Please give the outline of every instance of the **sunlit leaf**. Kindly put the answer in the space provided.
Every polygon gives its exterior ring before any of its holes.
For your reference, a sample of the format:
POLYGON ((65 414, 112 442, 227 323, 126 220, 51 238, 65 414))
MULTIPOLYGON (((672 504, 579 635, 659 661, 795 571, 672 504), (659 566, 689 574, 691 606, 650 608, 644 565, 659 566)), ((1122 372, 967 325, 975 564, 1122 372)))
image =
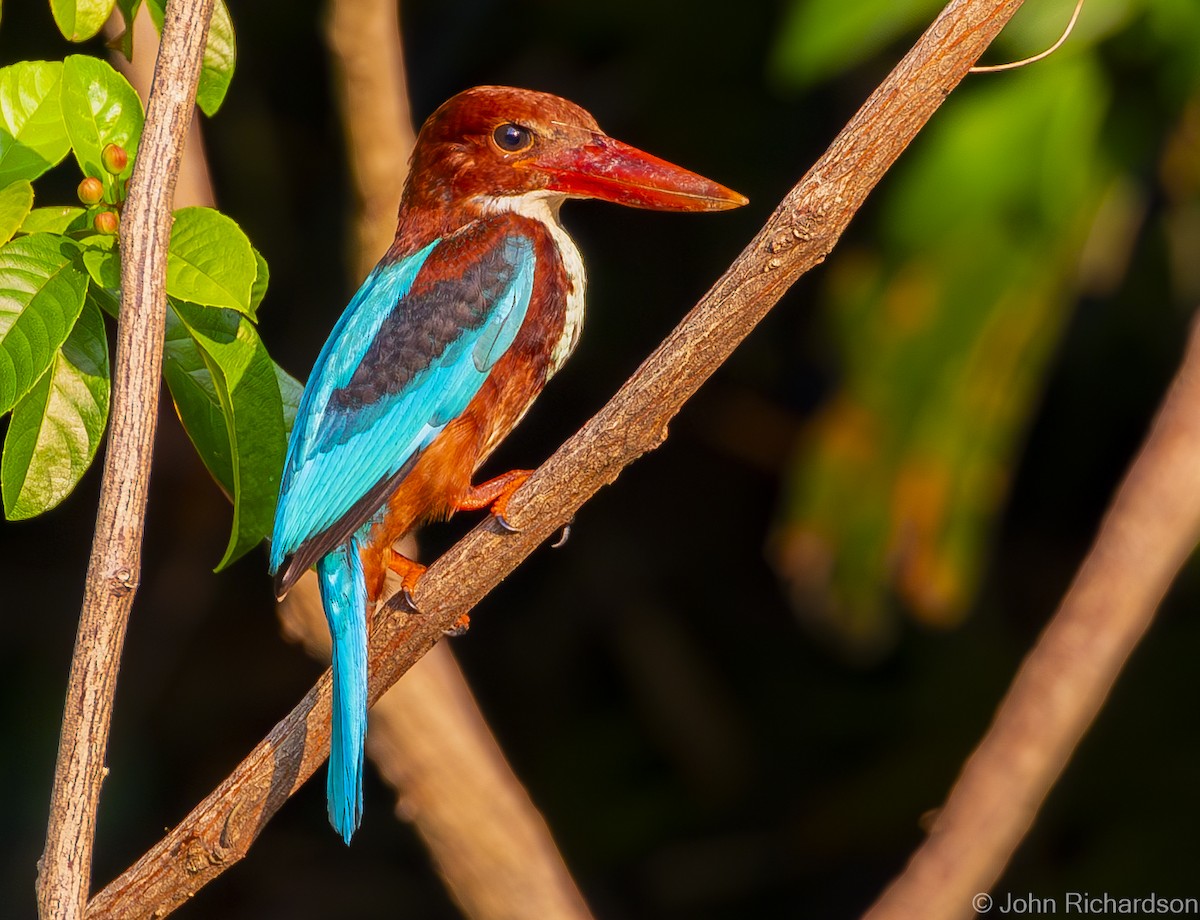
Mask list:
MULTIPOLYGON (((197 90, 197 102, 202 111, 210 117, 218 111, 224 99, 234 72, 236 63, 236 44, 233 23, 224 0, 216 0, 213 11, 197 90)), ((161 33, 163 26, 165 7, 163 0, 146 0, 146 5, 156 29, 161 33)))
POLYGON ((176 383, 170 383, 180 414, 205 462, 232 498, 234 506, 233 531, 225 554, 217 568, 222 569, 270 535, 286 446, 283 408, 276 368, 249 320, 235 312, 172 300, 172 310, 193 341, 210 377, 205 382, 193 358, 173 335, 173 352, 169 360, 181 359, 182 363, 167 376, 183 386, 182 398, 176 394, 176 383), (224 428, 224 446, 217 431, 211 398, 216 395, 224 428))
POLYGON ((103 435, 108 415, 110 391, 109 357, 104 322, 97 306, 87 304, 51 365, 34 386, 14 407, 4 446, 0 470, 6 518, 17 519, 29 518, 52 508, 70 494, 92 462, 103 435))
POLYGON ((127 60, 132 60, 133 52, 133 38, 134 24, 138 10, 141 6, 142 0, 116 0, 116 7, 121 13, 124 26, 122 33, 110 42, 110 46, 121 52, 127 60))
POLYGON ((248 239, 232 219, 210 208, 194 207, 177 210, 171 235, 167 269, 167 291, 169 295, 188 302, 234 310, 254 318, 253 289, 258 272, 258 264, 248 239))
POLYGON ((0 190, 0 245, 7 242, 21 227, 31 210, 34 196, 32 186, 28 180, 18 180, 0 190))
POLYGON ((28 213, 20 228, 21 233, 34 233, 43 232, 62 234, 75 229, 81 229, 85 224, 83 219, 86 213, 83 208, 68 206, 49 206, 51 207, 35 208, 28 213))
POLYGON ((82 252, 82 262, 92 280, 102 288, 115 292, 120 289, 121 279, 119 249, 116 238, 110 235, 97 233, 91 233, 74 237, 82 252))
POLYGON ((161 33, 163 25, 165 13, 165 0, 145 0, 145 5, 147 10, 156 29, 161 33))
POLYGON ((81 42, 91 38, 97 34, 111 13, 115 0, 50 0, 50 4, 56 23, 65 38, 74 42, 81 42))
POLYGON ((0 186, 18 179, 34 179, 61 160, 70 149, 70 140, 63 120, 60 102, 60 84, 63 66, 60 62, 27 61, 0 68, 0 186))
POLYGON ((265 259, 257 249, 252 249, 256 264, 256 273, 250 297, 250 306, 252 315, 256 315, 257 310, 265 296, 270 279, 269 267, 265 259))
POLYGON ((0 248, 0 414, 8 411, 16 401, 27 393, 48 368, 74 325, 82 309, 88 278, 73 261, 79 256, 76 247, 65 238, 43 233, 18 237, 0 248))
POLYGON ((234 72, 236 63, 236 48, 233 24, 225 0, 216 0, 213 11, 197 89, 197 103, 203 112, 210 117, 215 114, 223 102, 234 72))
POLYGON ((103 60, 85 55, 71 55, 64 61, 62 83, 62 115, 77 162, 85 175, 101 178, 104 183, 108 199, 113 200, 114 182, 128 179, 132 171, 144 119, 142 105, 136 92, 124 77, 103 60), (128 164, 118 177, 111 176, 103 167, 100 153, 107 144, 115 144, 124 148, 128 155, 128 164))

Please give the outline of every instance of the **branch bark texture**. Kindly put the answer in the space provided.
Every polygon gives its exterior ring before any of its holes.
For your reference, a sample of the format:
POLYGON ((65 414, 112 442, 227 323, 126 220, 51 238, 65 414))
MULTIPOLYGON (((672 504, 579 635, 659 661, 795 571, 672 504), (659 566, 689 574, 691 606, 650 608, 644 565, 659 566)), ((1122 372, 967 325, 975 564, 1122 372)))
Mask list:
POLYGON ((172 200, 183 142, 190 120, 213 0, 173 0, 169 7, 143 134, 125 206, 121 241, 123 294, 117 341, 112 410, 94 538, 69 681, 52 795, 46 847, 39 865, 37 888, 40 916, 44 918, 82 918, 90 883, 96 818, 119 664, 130 612, 139 579, 150 462, 156 426, 164 332, 165 278, 172 200))
POLYGON ((867 914, 864 920, 946 920, 974 916, 972 897, 990 889, 1032 824, 1038 809, 1105 701, 1122 668, 1151 623, 1159 603, 1200 537, 1200 323, 1195 321, 1184 360, 1149 435, 1108 510, 1092 548, 1063 601, 1016 676, 987 734, 968 760, 923 845, 867 914))
MULTIPOLYGON (((521 532, 507 535, 488 519, 434 564, 423 578, 416 599, 423 615, 411 618, 384 607, 372 622, 370 701, 374 701, 403 675, 450 627, 604 485, 613 481, 624 467, 662 442, 670 419, 759 322, 795 280, 826 257, 866 197, 1020 5, 1022 0, 953 0, 778 207, 728 271, 609 403, 533 475, 509 506, 509 519, 521 532)), ((191 814, 89 904, 88 917, 162 916, 244 855, 268 819, 327 757, 330 713, 330 676, 327 671, 302 701, 191 814)))

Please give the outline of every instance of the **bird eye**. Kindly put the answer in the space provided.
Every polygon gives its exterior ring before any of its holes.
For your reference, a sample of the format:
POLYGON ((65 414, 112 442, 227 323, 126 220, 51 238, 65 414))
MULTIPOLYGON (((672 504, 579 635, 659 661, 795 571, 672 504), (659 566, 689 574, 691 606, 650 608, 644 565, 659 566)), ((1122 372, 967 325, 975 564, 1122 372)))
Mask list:
POLYGON ((533 142, 532 132, 528 128, 512 123, 505 123, 496 128, 493 134, 493 139, 498 148, 506 152, 518 152, 529 148, 533 142))

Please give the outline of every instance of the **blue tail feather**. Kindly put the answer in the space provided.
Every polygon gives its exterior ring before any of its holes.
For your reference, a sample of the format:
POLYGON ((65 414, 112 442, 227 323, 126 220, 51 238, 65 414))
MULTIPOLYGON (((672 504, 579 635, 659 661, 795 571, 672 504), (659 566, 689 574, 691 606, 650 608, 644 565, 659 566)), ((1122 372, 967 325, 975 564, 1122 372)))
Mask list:
POLYGON ((333 641, 333 684, 331 746, 327 774, 328 819, 348 845, 360 823, 363 807, 362 777, 364 745, 367 721, 367 640, 366 629, 367 595, 358 537, 354 537, 322 558, 317 565, 321 596, 333 641))

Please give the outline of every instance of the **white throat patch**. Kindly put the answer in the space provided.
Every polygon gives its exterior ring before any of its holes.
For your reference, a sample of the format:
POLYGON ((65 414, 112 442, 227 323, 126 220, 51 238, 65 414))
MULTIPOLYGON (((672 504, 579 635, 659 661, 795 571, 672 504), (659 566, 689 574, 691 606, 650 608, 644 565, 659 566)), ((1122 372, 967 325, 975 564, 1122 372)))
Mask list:
POLYGON ((567 299, 563 333, 551 349, 547 378, 558 371, 573 351, 578 341, 583 322, 585 302, 586 271, 578 248, 559 222, 559 207, 566 197, 560 193, 548 191, 539 191, 509 196, 480 196, 481 211, 486 215, 502 212, 515 213, 540 222, 549 232, 561 255, 567 279, 567 299))

